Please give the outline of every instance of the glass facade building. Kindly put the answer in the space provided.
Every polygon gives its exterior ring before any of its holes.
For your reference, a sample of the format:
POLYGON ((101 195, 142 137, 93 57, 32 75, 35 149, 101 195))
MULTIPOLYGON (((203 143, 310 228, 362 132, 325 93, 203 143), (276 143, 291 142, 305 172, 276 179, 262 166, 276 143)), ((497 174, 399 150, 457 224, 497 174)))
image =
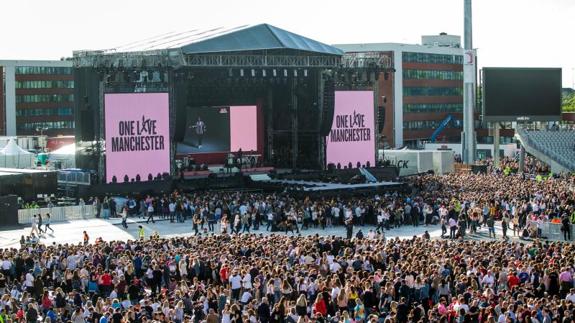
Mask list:
POLYGON ((71 61, 31 61, 0 61, 0 67, 3 73, 1 81, 4 91, 3 96, 0 97, 2 101, 0 115, 4 119, 5 127, 0 127, 0 135, 37 135, 41 134, 51 136, 74 134, 74 89, 75 85, 73 65, 71 61))
POLYGON ((463 72, 461 71, 431 70, 407 69, 403 71, 403 80, 410 79, 422 79, 443 80, 463 80, 463 72))
POLYGON ((452 64, 463 65, 463 55, 456 55, 436 54, 417 52, 403 52, 403 62, 421 63, 432 64, 452 64))
MULTIPOLYGON (((422 48, 423 52, 409 51, 402 52, 402 70, 401 74, 403 86, 403 103, 402 110, 404 115, 402 123, 403 127, 405 144, 412 146, 418 146, 417 141, 429 139, 432 133, 440 126, 442 121, 448 115, 452 115, 459 120, 463 111, 463 54, 456 55, 456 49, 449 49, 453 54, 428 53, 422 48)), ((459 129, 456 134, 444 130, 442 138, 449 140, 459 140, 459 129)))

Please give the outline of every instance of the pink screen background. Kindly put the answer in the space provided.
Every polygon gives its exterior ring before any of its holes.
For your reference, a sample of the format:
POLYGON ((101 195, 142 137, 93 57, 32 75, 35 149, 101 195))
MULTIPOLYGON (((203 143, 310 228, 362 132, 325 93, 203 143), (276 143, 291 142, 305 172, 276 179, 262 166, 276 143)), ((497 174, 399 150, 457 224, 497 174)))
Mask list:
POLYGON ((105 94, 105 124, 106 146, 106 174, 107 182, 112 182, 112 176, 116 175, 117 182, 122 183, 125 175, 132 179, 139 173, 142 181, 147 181, 150 172, 154 177, 159 173, 170 172, 170 158, 169 113, 169 98, 168 93, 132 93, 128 94, 105 94), (129 152, 112 152, 110 137, 119 136, 119 121, 140 120, 143 115, 156 121, 157 135, 164 136, 164 149, 160 150, 129 152))
POLYGON ((230 151, 235 152, 241 148, 243 152, 249 152, 250 150, 257 151, 258 126, 257 121, 257 106, 230 106, 230 151))
POLYGON ((358 160, 363 166, 369 161, 371 166, 375 166, 375 160, 374 105, 373 91, 335 91, 335 106, 332 129, 336 129, 336 117, 339 115, 353 115, 354 111, 364 114, 364 127, 370 129, 370 140, 357 142, 330 142, 330 136, 326 136, 326 159, 328 164, 332 163, 336 165, 340 162, 342 170, 350 161, 355 169, 358 160))

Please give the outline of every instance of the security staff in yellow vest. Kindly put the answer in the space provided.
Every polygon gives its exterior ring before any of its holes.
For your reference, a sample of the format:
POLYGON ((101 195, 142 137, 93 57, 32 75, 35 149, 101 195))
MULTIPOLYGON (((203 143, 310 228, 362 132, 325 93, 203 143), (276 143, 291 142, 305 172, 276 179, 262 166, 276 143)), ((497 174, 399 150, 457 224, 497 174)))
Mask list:
POLYGON ((138 226, 139 230, 139 238, 140 240, 144 240, 145 238, 145 233, 144 228, 140 225, 138 226))

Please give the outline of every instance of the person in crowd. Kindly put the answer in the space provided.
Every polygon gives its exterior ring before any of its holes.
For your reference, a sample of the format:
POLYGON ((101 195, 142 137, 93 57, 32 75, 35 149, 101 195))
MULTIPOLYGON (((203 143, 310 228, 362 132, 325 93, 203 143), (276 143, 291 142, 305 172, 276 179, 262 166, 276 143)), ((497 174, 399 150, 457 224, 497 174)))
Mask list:
POLYGON ((89 236, 86 231, 83 231, 83 245, 88 245, 89 243, 89 236))
POLYGON ((121 217, 122 217, 122 225, 126 230, 128 227, 127 223, 128 213, 128 208, 127 206, 123 206, 122 209, 121 217))
POLYGON ((54 233, 54 231, 51 227, 50 225, 51 223, 51 217, 50 213, 46 213, 46 216, 44 220, 45 225, 44 232, 47 233, 48 229, 50 229, 52 234, 54 233))

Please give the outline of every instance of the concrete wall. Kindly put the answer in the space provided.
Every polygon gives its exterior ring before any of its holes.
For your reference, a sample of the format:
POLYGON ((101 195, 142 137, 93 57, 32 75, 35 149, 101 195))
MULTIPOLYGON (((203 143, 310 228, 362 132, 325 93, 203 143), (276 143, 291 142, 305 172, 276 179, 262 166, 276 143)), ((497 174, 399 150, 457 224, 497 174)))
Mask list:
POLYGON ((379 159, 383 159, 398 167, 400 172, 399 176, 405 176, 432 171, 442 174, 448 172, 453 171, 453 155, 448 152, 425 150, 379 150, 379 159))
MULTIPOLYGON (((452 151, 456 154, 461 155, 461 143, 426 143, 424 148, 427 150, 445 150, 447 149, 452 151)), ((514 157, 519 151, 516 144, 504 144, 500 145, 500 150, 503 150, 504 156, 509 157, 514 157)), ((488 150, 491 152, 491 156, 494 156, 494 146, 491 144, 477 144, 477 150, 488 150)))

